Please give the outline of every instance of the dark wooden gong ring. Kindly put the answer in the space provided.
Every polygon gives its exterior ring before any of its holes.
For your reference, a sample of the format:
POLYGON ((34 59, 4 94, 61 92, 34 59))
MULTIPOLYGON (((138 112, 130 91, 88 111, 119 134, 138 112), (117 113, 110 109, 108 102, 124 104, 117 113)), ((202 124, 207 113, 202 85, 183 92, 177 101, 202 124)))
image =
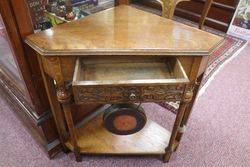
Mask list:
POLYGON ((103 117, 104 125, 109 132, 119 135, 128 135, 133 134, 139 131, 145 126, 147 119, 146 115, 142 107, 139 106, 135 104, 115 104, 111 106, 110 106, 104 113, 103 117))

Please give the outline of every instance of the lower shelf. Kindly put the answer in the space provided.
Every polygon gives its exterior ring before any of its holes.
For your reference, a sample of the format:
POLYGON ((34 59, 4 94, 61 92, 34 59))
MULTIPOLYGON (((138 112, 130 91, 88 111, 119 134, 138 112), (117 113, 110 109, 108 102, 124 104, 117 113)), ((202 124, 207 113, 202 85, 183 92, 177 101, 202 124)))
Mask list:
MULTIPOLYGON (((81 153, 100 154, 128 154, 132 155, 133 154, 164 154, 170 138, 170 132, 165 129, 161 126, 154 122, 150 120, 147 121, 147 123, 143 129, 135 134, 123 136, 113 134, 106 130, 104 126, 103 127, 102 115, 100 115, 83 126, 77 130, 78 141, 78 145, 80 148, 81 153)), ((73 152, 73 147, 72 143, 69 138, 65 145, 73 152)))

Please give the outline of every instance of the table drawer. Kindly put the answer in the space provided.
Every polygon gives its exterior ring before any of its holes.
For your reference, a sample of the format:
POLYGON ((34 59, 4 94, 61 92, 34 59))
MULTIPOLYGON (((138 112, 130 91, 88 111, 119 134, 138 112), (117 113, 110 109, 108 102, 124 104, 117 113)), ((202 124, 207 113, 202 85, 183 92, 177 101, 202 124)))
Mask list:
POLYGON ((84 59, 78 59, 76 64, 73 81, 73 92, 76 104, 87 103, 117 103, 140 102, 153 102, 181 100, 182 94, 185 88, 185 86, 189 81, 180 63, 177 58, 172 58, 142 59, 133 59, 133 61, 125 59, 107 60, 93 59, 84 59))
POLYGON ((75 101, 77 103, 92 103, 90 102, 99 103, 115 103, 138 102, 151 102, 170 101, 181 100, 182 94, 184 89, 184 85, 165 85, 163 86, 105 86, 101 87, 97 86, 78 86, 74 87, 75 101))

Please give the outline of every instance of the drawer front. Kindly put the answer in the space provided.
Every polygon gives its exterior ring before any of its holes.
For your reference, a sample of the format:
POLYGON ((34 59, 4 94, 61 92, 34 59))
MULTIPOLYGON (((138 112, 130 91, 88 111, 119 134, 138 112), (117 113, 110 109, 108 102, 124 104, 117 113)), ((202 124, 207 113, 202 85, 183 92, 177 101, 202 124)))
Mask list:
POLYGON ((148 86, 75 86, 74 85, 73 90, 75 101, 77 104, 86 103, 118 103, 139 102, 153 102, 172 101, 176 101, 181 100, 182 96, 185 86, 184 84, 180 84, 178 85, 148 86))

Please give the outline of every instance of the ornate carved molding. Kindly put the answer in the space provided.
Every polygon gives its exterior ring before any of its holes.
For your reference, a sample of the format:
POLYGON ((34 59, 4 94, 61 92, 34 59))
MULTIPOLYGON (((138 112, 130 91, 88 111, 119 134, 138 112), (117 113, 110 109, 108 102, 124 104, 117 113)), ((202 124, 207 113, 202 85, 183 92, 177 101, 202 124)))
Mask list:
POLYGON ((102 86, 104 87, 97 86, 99 87, 91 86, 79 86, 73 87, 73 90, 75 98, 75 102, 78 103, 111 103, 134 102, 149 102, 172 101, 177 101, 182 99, 183 92, 185 88, 185 85, 165 85, 163 86, 102 86))
POLYGON ((162 2, 162 16, 168 18, 168 19, 172 19, 174 13, 175 5, 174 0, 161 0, 162 2))
POLYGON ((46 58, 42 56, 41 55, 42 59, 42 60, 45 72, 56 81, 56 83, 60 85, 61 83, 62 85, 64 81, 63 79, 61 65, 60 58, 58 57, 46 57, 46 58))
POLYGON ((184 1, 191 1, 189 0, 155 0, 160 3, 162 7, 162 17, 169 18, 167 19, 172 19, 172 18, 174 14, 175 9, 178 3, 184 1))
POLYGON ((63 104, 66 103, 70 102, 72 93, 63 86, 60 86, 57 91, 57 98, 59 102, 63 104))

